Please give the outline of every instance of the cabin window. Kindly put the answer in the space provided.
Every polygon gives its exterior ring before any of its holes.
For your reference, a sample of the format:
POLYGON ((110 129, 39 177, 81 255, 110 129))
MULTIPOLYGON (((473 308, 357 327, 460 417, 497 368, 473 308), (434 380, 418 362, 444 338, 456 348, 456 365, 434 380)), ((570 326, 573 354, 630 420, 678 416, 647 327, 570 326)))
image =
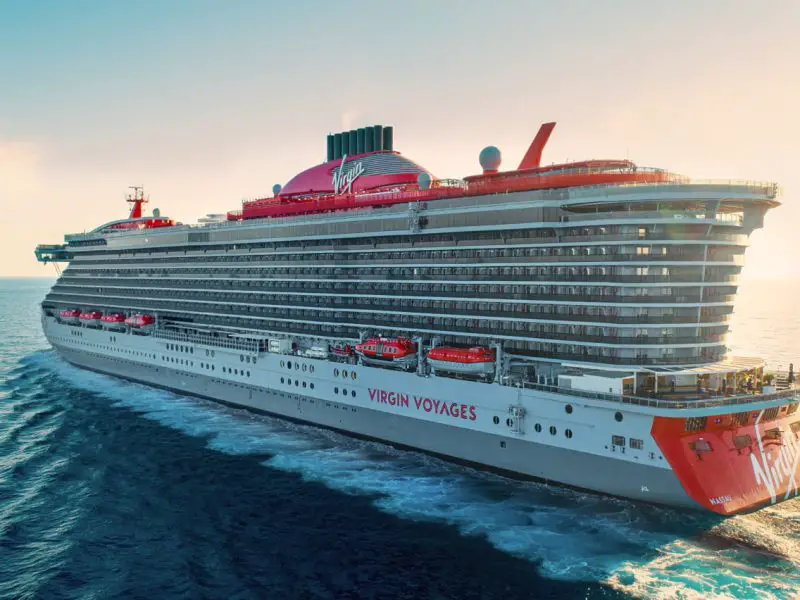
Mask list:
POLYGON ((630 446, 632 449, 641 450, 643 449, 643 440, 640 439, 630 438, 629 441, 630 446))
POLYGON ((615 446, 619 446, 623 447, 626 445, 626 441, 625 437, 616 435, 612 435, 612 445, 615 446))

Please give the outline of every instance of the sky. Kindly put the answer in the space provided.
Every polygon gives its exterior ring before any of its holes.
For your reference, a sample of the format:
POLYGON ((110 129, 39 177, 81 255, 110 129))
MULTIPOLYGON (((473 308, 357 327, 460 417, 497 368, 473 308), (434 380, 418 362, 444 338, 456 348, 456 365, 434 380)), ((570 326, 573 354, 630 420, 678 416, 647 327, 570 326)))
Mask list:
POLYGON ((129 185, 144 185, 154 209, 183 222, 239 207, 243 198, 269 195, 273 185, 324 159, 326 133, 374 124, 394 125, 395 148, 441 177, 462 177, 479 172, 478 154, 487 144, 500 147, 507 168, 517 165, 541 122, 558 121, 542 163, 595 158, 625 158, 696 177, 778 181, 784 205, 768 213, 764 230, 753 235, 744 277, 800 277, 795 241, 800 221, 800 0, 648 1, 383 0, 355 1, 184 0, 124 2, 120 0, 0 0, 0 276, 53 276, 53 267, 36 264, 33 251, 37 243, 59 243, 64 233, 83 231, 128 214, 123 195, 129 185))

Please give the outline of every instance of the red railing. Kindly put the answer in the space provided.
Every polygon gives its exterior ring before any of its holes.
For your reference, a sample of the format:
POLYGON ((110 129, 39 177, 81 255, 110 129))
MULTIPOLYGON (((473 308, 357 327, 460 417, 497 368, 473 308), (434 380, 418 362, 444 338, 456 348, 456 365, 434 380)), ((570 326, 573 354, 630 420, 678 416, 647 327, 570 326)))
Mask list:
POLYGON ((443 199, 539 190, 602 185, 684 182, 688 179, 667 172, 650 170, 609 172, 592 169, 549 175, 533 175, 513 172, 504 177, 493 176, 484 178, 472 179, 463 187, 433 187, 427 190, 405 190, 397 192, 332 195, 296 200, 273 198, 260 199, 243 203, 242 211, 232 211, 228 213, 228 220, 235 220, 289 216, 349 210, 414 202, 434 201, 443 199))

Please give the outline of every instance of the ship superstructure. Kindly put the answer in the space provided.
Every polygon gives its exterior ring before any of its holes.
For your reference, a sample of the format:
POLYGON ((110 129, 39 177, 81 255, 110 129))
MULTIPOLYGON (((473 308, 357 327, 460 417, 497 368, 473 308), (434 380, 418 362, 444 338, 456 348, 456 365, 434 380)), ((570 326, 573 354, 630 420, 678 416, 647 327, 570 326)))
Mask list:
POLYGON ((166 388, 191 393, 519 474, 631 498, 735 514, 793 497, 797 492, 800 425, 793 382, 776 383, 760 360, 727 357, 726 336, 749 233, 762 226, 765 211, 778 205, 776 185, 751 182, 701 182, 660 169, 642 168, 627 160, 598 160, 540 166, 542 152, 555 124, 543 125, 517 169, 500 172, 500 151, 490 146, 480 153, 482 173, 457 180, 440 179, 393 149, 393 128, 377 126, 327 136, 326 161, 299 174, 270 197, 245 201, 241 209, 197 226, 182 226, 160 216, 142 217, 140 189, 136 188, 131 218, 65 238, 65 245, 37 247, 39 260, 70 263, 42 304, 44 329, 53 346, 74 364, 166 388))

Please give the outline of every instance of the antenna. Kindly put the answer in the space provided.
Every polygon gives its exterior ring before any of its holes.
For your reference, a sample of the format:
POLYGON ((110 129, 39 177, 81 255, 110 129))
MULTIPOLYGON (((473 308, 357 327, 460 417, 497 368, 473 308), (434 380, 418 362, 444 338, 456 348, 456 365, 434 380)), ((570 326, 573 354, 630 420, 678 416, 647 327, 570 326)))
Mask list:
POLYGON ((133 191, 126 195, 126 201, 133 204, 129 217, 131 219, 138 219, 142 217, 142 205, 148 202, 150 198, 145 198, 143 190, 143 186, 128 186, 133 191))

